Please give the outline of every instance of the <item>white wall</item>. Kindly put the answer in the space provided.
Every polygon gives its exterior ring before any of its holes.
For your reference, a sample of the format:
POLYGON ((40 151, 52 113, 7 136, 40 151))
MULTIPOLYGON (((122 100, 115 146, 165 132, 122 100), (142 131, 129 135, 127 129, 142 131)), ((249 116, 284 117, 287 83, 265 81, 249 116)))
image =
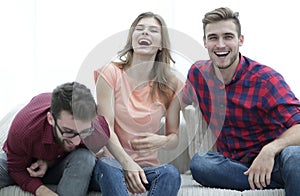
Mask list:
MULTIPOLYGON (((275 68, 284 76, 297 96, 300 96, 300 89, 297 85, 300 80, 297 75, 298 65, 297 57, 300 43, 300 31, 297 26, 299 18, 296 1, 282 1, 276 2, 255 0, 251 1, 221 0, 139 0, 113 0, 107 1, 93 0, 0 0, 0 87, 1 91, 0 106, 0 119, 11 109, 17 105, 27 102, 35 94, 46 91, 51 91, 60 83, 76 80, 79 72, 90 53, 99 45, 107 46, 106 40, 119 35, 127 29, 139 13, 146 11, 152 11, 163 16, 168 26, 173 29, 182 33, 195 41, 201 48, 202 42, 202 25, 201 20, 206 12, 221 6, 227 6, 240 13, 240 17, 242 24, 242 32, 245 37, 245 42, 241 50, 244 55, 275 68)), ((179 58, 177 68, 183 67, 184 72, 189 68, 190 62, 182 62, 179 58)), ((109 57, 102 55, 102 60, 109 57)), ((107 47, 117 47, 112 45, 107 47)))

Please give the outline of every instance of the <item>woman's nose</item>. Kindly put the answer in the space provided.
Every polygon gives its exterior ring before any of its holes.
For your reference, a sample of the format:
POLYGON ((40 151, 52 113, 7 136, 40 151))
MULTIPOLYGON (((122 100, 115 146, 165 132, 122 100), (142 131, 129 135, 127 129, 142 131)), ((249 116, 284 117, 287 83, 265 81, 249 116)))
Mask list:
POLYGON ((142 33, 144 35, 148 35, 148 30, 149 29, 145 28, 142 33))

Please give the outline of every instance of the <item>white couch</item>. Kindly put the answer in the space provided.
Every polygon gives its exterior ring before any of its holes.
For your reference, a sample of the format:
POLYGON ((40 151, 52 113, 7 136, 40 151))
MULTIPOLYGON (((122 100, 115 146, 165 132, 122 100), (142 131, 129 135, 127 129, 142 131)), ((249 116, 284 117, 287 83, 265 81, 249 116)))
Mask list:
MULTIPOLYGON (((178 196, 251 196, 284 196, 285 194, 283 189, 267 190, 248 190, 243 192, 234 190, 210 188, 204 187, 195 182, 192 178, 189 172, 189 165, 190 159, 194 154, 200 150, 205 150, 213 148, 214 140, 212 136, 204 132, 204 133, 198 130, 205 130, 207 126, 201 118, 194 108, 191 107, 186 109, 183 113, 184 118, 182 118, 180 125, 180 142, 177 148, 171 151, 163 151, 159 152, 159 156, 162 163, 171 163, 179 169, 181 173, 182 181, 181 187, 179 191, 178 196)), ((11 122, 16 113, 23 105, 20 105, 7 114, 0 122, 0 146, 1 148, 5 139, 11 122)), ((22 190, 17 186, 11 186, 0 189, 0 196, 31 196, 33 195, 22 190)), ((95 192, 90 192, 87 196, 101 196, 101 193, 95 192)))

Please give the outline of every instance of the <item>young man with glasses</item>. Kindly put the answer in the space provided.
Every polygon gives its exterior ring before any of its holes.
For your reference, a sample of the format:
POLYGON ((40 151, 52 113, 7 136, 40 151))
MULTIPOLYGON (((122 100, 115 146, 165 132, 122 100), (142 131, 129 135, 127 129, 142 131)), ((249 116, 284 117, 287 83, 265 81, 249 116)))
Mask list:
POLYGON ((15 117, 12 123, 6 140, 3 147, 4 152, 0 152, 0 188, 11 185, 17 184, 24 190, 36 195, 82 196, 87 194, 91 177, 95 162, 95 156, 84 145, 83 140, 90 136, 94 137, 94 133, 97 132, 102 141, 97 144, 98 149, 105 145, 109 137, 108 125, 102 116, 97 115, 97 107, 94 99, 89 89, 83 85, 76 82, 61 84, 51 93, 44 93, 36 96, 22 109, 18 113, 15 117), (46 186, 51 183, 57 185, 56 187, 52 186, 46 186))

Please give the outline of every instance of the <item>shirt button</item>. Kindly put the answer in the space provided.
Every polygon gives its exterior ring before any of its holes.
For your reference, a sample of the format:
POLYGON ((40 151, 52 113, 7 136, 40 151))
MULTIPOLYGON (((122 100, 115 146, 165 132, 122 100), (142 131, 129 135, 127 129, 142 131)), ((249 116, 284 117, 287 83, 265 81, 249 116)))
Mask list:
POLYGON ((225 89, 225 85, 224 84, 220 84, 219 87, 219 89, 225 89))

